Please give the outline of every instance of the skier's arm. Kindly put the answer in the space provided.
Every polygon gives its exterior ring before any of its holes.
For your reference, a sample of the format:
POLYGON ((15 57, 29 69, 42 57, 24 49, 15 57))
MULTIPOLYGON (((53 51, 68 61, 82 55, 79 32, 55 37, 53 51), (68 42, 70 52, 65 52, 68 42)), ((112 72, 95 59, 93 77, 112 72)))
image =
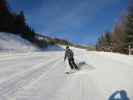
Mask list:
POLYGON ((65 51, 64 61, 65 61, 67 56, 67 52, 65 51))

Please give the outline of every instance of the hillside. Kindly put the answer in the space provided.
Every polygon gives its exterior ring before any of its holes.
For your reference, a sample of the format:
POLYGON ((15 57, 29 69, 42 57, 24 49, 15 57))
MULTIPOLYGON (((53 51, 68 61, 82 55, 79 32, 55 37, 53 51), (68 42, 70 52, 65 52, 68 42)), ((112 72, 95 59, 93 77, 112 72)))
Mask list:
POLYGON ((35 34, 35 37, 40 40, 44 40, 49 44, 53 45, 56 44, 67 45, 70 44, 68 45, 73 45, 73 43, 72 43, 67 40, 59 38, 54 38, 52 37, 39 34, 35 34))
POLYGON ((39 49, 33 45, 33 44, 17 35, 15 35, 11 33, 0 32, 0 52, 25 52, 38 51, 39 49))

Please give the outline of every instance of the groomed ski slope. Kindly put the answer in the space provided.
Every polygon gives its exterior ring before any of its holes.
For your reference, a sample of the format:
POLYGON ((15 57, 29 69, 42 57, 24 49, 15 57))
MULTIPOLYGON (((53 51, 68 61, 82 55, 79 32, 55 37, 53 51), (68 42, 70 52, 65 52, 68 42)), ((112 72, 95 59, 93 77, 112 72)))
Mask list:
POLYGON ((100 52, 91 52, 79 49, 73 48, 75 55, 76 60, 81 62, 85 62, 88 64, 88 68, 77 72, 72 74, 64 74, 65 70, 65 65, 63 59, 64 55, 64 51, 59 51, 53 52, 55 51, 47 52, 25 53, 7 54, 9 53, 0 54, 0 100, 108 100, 109 96, 114 92, 117 90, 125 90, 127 93, 130 100, 133 100, 133 57, 119 54, 100 52))

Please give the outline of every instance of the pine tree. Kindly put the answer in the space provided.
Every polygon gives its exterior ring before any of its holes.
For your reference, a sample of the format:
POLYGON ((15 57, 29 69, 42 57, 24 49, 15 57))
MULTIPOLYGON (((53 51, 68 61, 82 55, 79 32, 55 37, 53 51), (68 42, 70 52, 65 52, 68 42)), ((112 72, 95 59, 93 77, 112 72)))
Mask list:
POLYGON ((114 52, 118 52, 125 53, 127 52, 126 48, 127 46, 126 39, 127 35, 125 31, 124 32, 125 26, 123 22, 124 18, 122 21, 121 19, 121 22, 116 24, 113 30, 112 35, 112 44, 113 48, 112 46, 114 52))
POLYGON ((105 32, 98 40, 96 46, 97 50, 107 51, 111 51, 112 47, 112 40, 111 33, 109 32, 105 32))
POLYGON ((8 12, 9 14, 9 9, 8 4, 6 0, 0 0, 0 13, 4 12, 8 12))
POLYGON ((24 31, 25 33, 26 26, 24 13, 21 11, 20 14, 16 15, 16 19, 15 23, 16 27, 16 32, 15 33, 22 35, 23 35, 24 31))
POLYGON ((0 0, 0 31, 5 31, 9 32, 10 30, 10 28, 9 27, 12 22, 11 23, 11 18, 12 16, 10 12, 9 13, 9 9, 8 4, 6 0, 0 0))
POLYGON ((26 26, 25 31, 22 36, 24 37, 22 38, 25 38, 32 42, 35 37, 35 33, 33 29, 27 25, 26 26))
MULTIPOLYGON (((129 45, 133 45, 133 5, 130 5, 128 9, 128 13, 125 20, 125 32, 127 35, 126 39, 126 43, 129 45)), ((128 49, 128 46, 127 47, 128 49)))

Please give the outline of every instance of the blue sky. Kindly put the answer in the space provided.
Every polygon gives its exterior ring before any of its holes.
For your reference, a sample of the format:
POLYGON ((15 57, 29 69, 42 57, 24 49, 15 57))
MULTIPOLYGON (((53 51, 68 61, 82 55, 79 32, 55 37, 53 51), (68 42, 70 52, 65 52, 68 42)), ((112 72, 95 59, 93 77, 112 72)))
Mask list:
POLYGON ((13 11, 18 12, 22 10, 24 11, 27 21, 27 22, 35 31, 45 35, 67 39, 72 42, 80 44, 91 45, 96 43, 98 37, 105 31, 112 31, 113 26, 124 13, 126 11, 128 3, 127 0, 8 0, 10 5, 10 7, 13 11))

